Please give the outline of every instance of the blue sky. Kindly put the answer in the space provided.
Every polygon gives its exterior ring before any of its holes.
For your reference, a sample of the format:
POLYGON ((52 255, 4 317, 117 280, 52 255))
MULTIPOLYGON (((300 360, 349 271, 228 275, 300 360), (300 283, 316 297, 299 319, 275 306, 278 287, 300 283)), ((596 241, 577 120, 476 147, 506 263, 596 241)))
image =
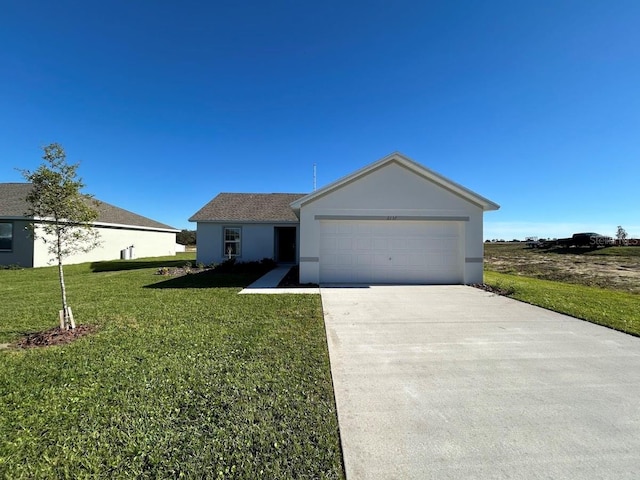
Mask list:
POLYGON ((0 182, 22 181, 15 168, 35 169, 40 162, 41 146, 55 141, 64 145, 70 162, 79 161, 87 192, 102 200, 180 228, 196 228, 186 220, 218 192, 311 192, 315 162, 319 188, 396 150, 501 205, 500 211, 485 213, 485 238, 563 237, 580 230, 614 235, 617 224, 640 238, 640 217, 636 197, 640 166, 640 1, 595 1, 270 1, 39 1, 3 1, 0 24, 0 182))

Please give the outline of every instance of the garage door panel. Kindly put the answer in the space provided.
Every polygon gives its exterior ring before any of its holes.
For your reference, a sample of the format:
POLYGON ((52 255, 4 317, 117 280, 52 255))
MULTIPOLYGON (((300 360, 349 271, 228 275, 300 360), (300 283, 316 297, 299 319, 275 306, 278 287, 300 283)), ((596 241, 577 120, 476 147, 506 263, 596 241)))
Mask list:
POLYGON ((418 256, 410 254, 399 254, 395 253, 392 258, 391 263, 393 267, 408 267, 405 269, 406 271, 415 270, 416 265, 424 266, 426 262, 425 263, 426 256, 422 255, 418 256))
POLYGON ((367 250, 371 250, 372 248, 372 239, 368 237, 358 237, 354 239, 354 247, 355 247, 357 251, 367 250))
POLYGON ((406 248, 411 250, 418 251, 422 248, 423 248, 425 244, 424 239, 416 237, 411 237, 406 240, 406 248))
POLYGON ((322 228, 324 233, 329 234, 334 234, 336 231, 338 224, 334 223, 323 222, 322 228))
POLYGON ((389 258, 387 254, 374 254, 373 256, 372 254, 373 265, 379 266, 381 267, 385 267, 389 265, 389 258))
POLYGON ((405 238, 391 238, 389 242, 390 246, 391 249, 395 251, 405 249, 407 248, 407 242, 405 238))
POLYGON ((338 223, 335 230, 336 234, 341 235, 350 235, 355 232, 353 232, 353 225, 352 225, 347 222, 342 222, 338 223))
POLYGON ((336 249, 337 241, 335 237, 332 237, 328 235, 321 237, 320 246, 321 250, 328 251, 333 251, 336 249))
POLYGON ((373 229, 371 225, 361 224, 363 223, 356 223, 355 226, 356 233, 361 234, 371 234, 373 229))
POLYGON ((353 240, 351 237, 338 237, 336 243, 336 248, 339 250, 344 251, 348 251, 352 250, 353 246, 352 244, 353 240))
POLYGON ((462 243, 460 239, 461 229, 459 222, 407 221, 321 221, 320 255, 320 277, 322 282, 393 283, 462 283, 462 243))
POLYGON ((386 238, 374 237, 372 240, 373 244, 373 248, 376 250, 385 250, 385 251, 389 248, 388 245, 388 239, 386 238))
POLYGON ((356 264, 359 265, 370 265, 373 263, 373 259, 371 255, 367 254, 358 254, 354 257, 356 257, 356 264))
POLYGON ((347 266, 352 264, 354 259, 354 256, 350 254, 339 254, 335 256, 335 257, 338 264, 341 265, 347 266))

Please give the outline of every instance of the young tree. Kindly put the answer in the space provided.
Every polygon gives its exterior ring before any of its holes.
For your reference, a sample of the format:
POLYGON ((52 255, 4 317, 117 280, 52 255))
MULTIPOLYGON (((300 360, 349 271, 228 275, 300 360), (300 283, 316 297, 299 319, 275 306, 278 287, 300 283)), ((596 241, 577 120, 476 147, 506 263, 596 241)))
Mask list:
POLYGON ((619 245, 623 245, 626 244, 627 234, 626 230, 621 226, 617 227, 616 237, 619 245))
POLYGON ((72 254, 90 251, 99 245, 99 234, 91 225, 97 218, 98 212, 94 207, 92 197, 81 193, 84 183, 77 176, 78 163, 70 165, 66 161, 66 155, 62 146, 56 143, 43 147, 43 162, 36 171, 21 170, 23 177, 34 186, 26 199, 29 206, 26 215, 34 219, 29 227, 34 239, 38 236, 47 244, 48 251, 57 261, 61 294, 62 308, 60 315, 60 329, 76 328, 72 313, 68 304, 63 269, 63 260, 72 254))

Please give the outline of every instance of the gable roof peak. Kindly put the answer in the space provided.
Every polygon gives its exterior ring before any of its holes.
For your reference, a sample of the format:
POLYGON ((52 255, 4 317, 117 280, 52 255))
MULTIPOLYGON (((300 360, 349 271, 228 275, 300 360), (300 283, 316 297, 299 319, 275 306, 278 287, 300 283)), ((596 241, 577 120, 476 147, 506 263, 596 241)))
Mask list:
POLYGON ((395 163, 404 167, 416 174, 450 191, 468 201, 481 207, 484 211, 495 210, 499 209, 499 205, 415 161, 402 153, 395 151, 368 165, 324 187, 319 189, 314 192, 291 203, 291 208, 297 212, 301 206, 342 187, 354 181, 390 164, 395 163))

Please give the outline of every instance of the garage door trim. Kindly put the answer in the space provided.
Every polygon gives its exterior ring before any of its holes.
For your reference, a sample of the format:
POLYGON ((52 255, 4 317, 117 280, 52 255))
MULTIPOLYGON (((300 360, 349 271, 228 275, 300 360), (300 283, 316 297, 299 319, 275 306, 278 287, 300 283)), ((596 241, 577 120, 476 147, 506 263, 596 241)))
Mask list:
POLYGON ((387 216, 379 215, 315 215, 314 220, 332 220, 336 221, 343 220, 347 221, 360 220, 385 220, 392 221, 396 220, 401 221, 450 221, 455 222, 464 221, 468 222, 471 218, 468 216, 419 216, 397 215, 385 215, 387 216))
POLYGON ((464 229, 462 221, 453 222, 439 221, 397 221, 375 220, 370 216, 351 222, 343 222, 344 216, 338 219, 321 221, 319 267, 319 283, 424 284, 458 284, 464 280, 464 246, 463 241, 464 229))

